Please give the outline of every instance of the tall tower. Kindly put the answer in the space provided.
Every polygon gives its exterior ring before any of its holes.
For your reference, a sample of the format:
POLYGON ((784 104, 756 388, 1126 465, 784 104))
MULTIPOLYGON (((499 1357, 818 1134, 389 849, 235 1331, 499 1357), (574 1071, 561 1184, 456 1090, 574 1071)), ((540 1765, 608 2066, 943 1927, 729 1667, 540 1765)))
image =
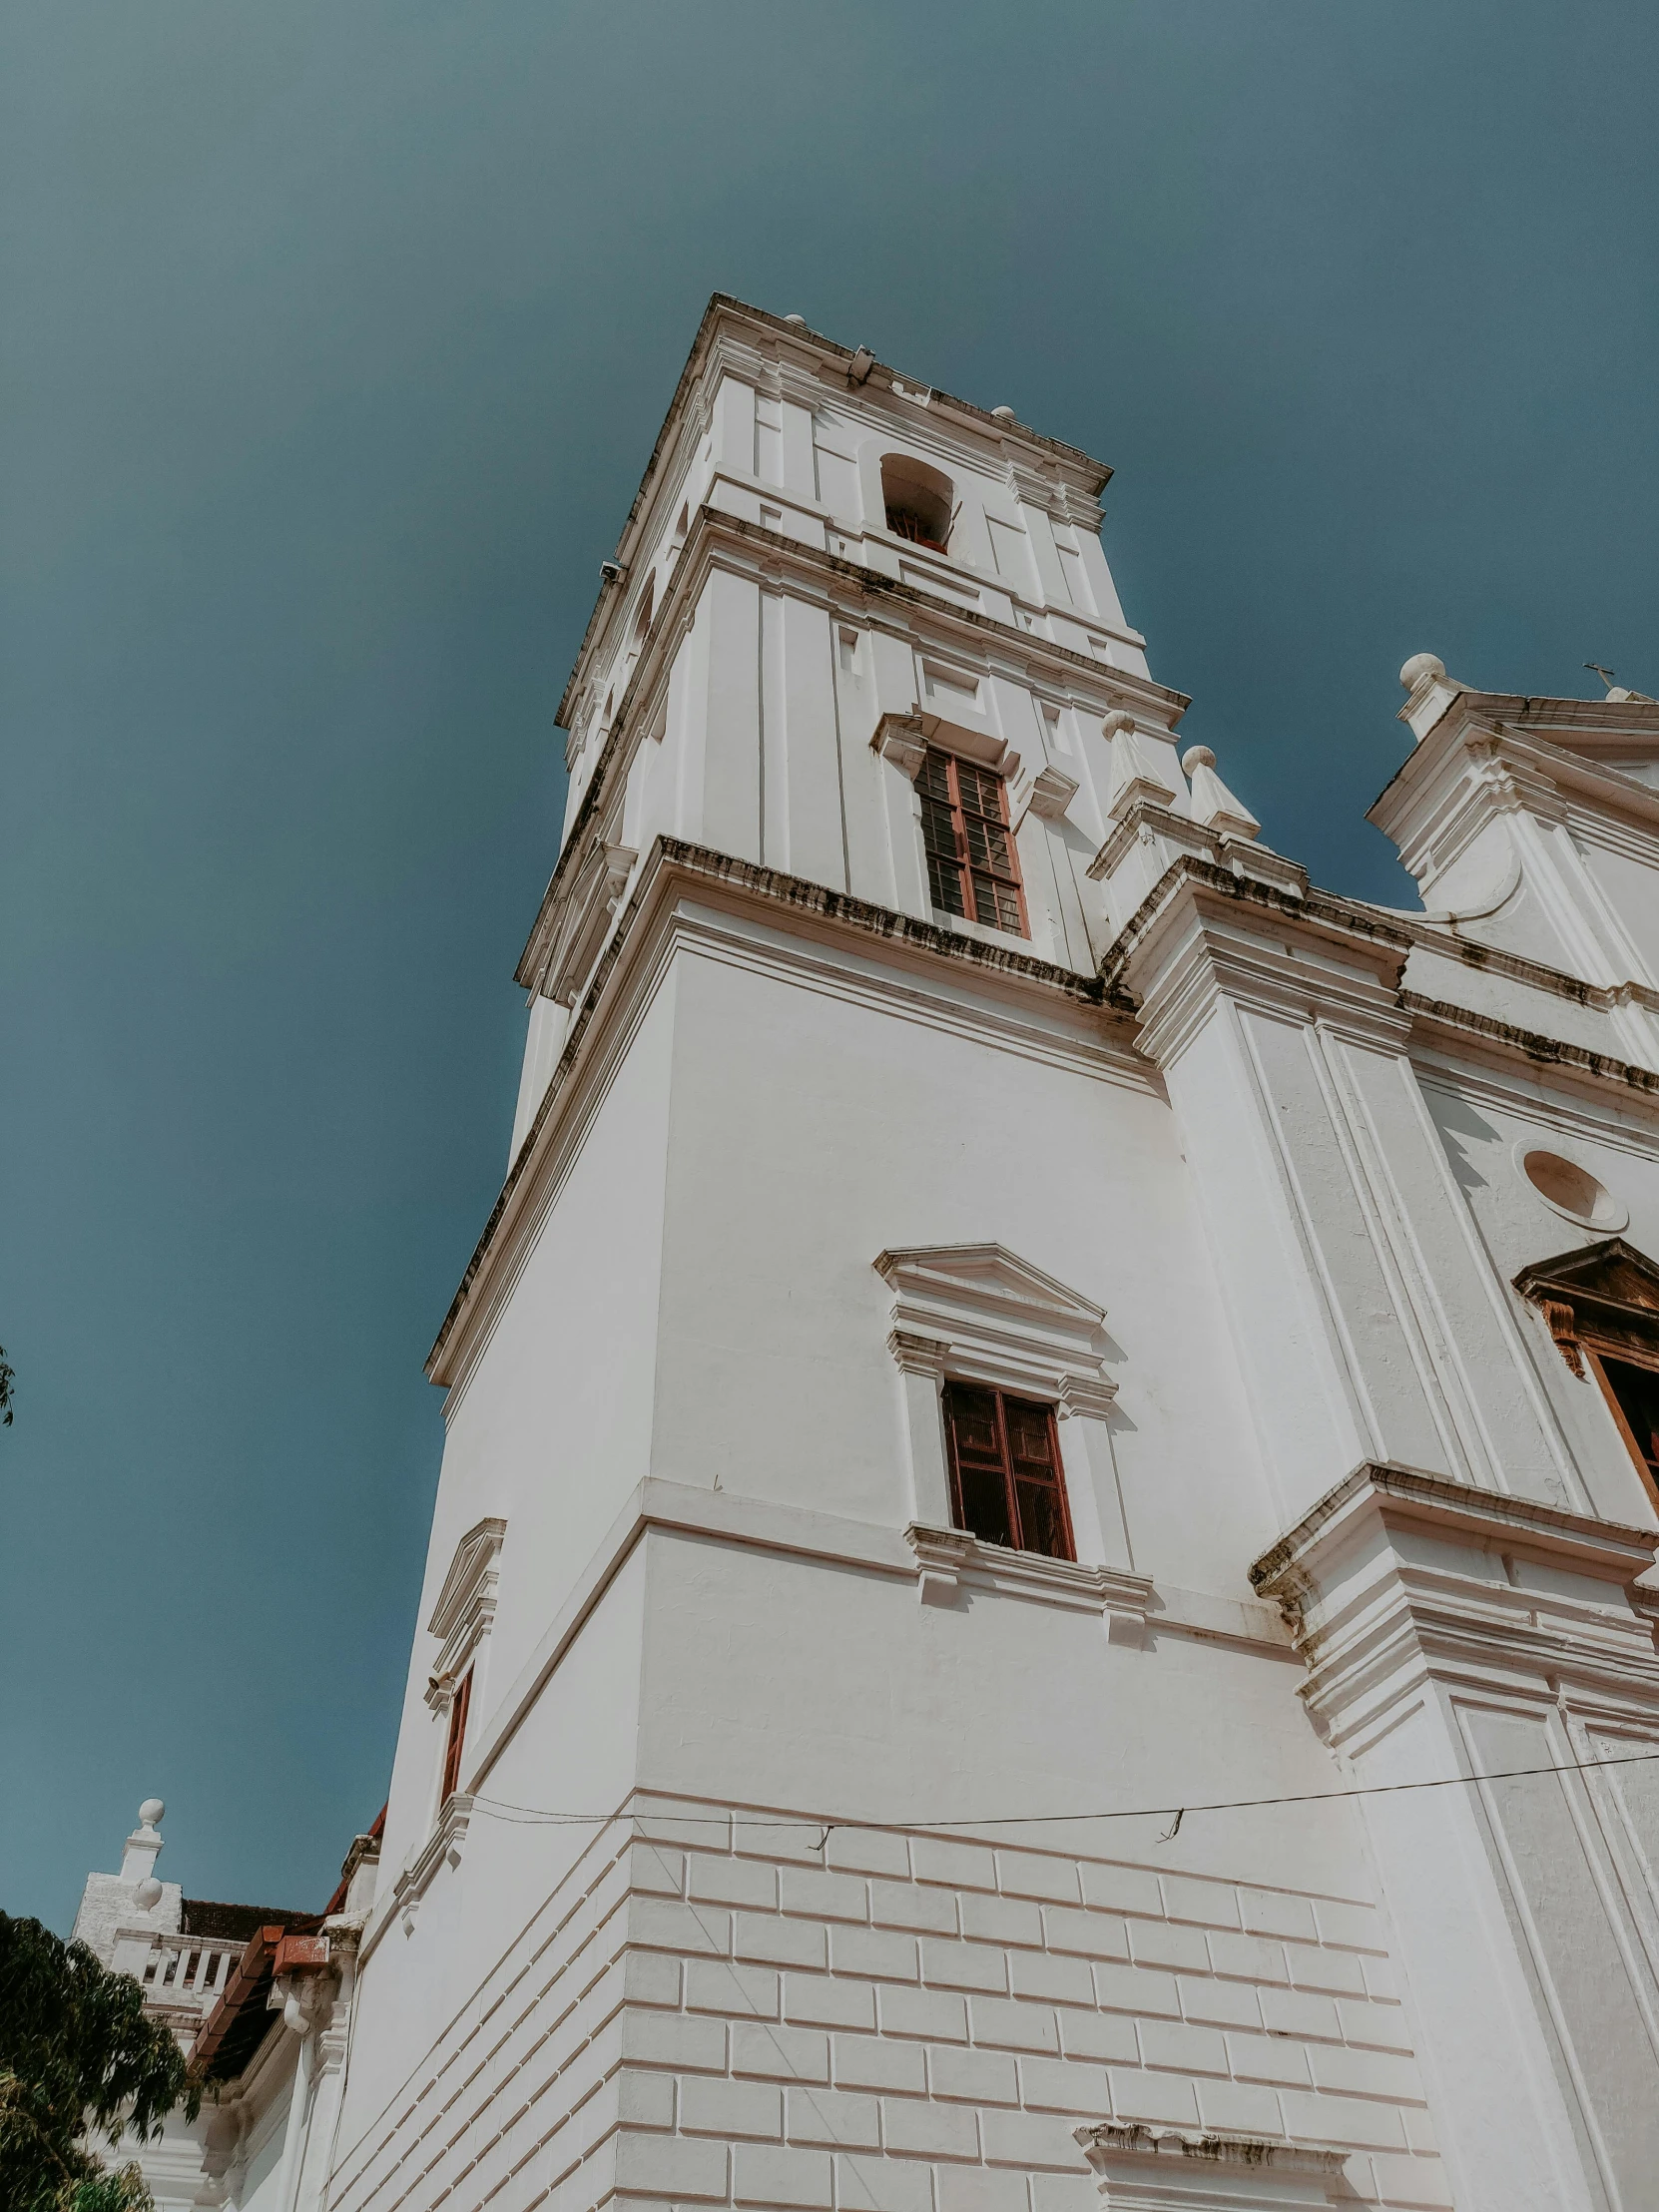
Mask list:
MULTIPOLYGON (((531 1023, 507 1181, 432 1354, 448 1435, 373 1912, 363 1932, 333 2210, 686 2204, 815 2212, 1079 2212, 1109 2206, 1630 2207, 1658 2149, 1647 1800, 1554 1781, 1558 1811, 1462 1778, 1659 1740, 1652 1611, 1631 1586, 1659 1538, 1641 1455, 1559 1349, 1597 1297, 1641 1308, 1638 1262, 1613 1290, 1599 1228, 1492 1161, 1554 1159, 1659 1237, 1651 1078, 1569 1039, 1542 1078, 1523 1037, 1630 1012, 1446 916, 1401 917, 1315 892, 1177 728, 1186 700, 1153 679, 1099 548, 1101 463, 781 319, 718 296, 706 314, 605 580, 560 712, 572 780, 562 847, 521 963, 531 1023), (1590 1939, 1618 2050, 1598 2040, 1560 1946, 1590 1939), (1567 1248, 1600 1254, 1595 1275, 1511 1276, 1567 1248), (1404 1781, 1436 1785, 1418 1798, 1318 1797, 1404 1781)), ((1470 694, 1418 669, 1408 710, 1432 733, 1428 695, 1463 702, 1392 806, 1412 835, 1467 754, 1470 694)))

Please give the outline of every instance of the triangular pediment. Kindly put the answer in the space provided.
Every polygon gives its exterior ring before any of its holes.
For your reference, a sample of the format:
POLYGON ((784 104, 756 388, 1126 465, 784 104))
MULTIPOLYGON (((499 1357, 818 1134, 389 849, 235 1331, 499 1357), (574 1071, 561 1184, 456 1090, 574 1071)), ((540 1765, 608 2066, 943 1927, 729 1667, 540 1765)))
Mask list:
POLYGON ((872 1265, 901 1297, 1000 1309, 1009 1315, 1066 1322, 1083 1330, 1098 1329, 1104 1320, 1104 1309, 997 1243, 887 1250, 872 1265))
POLYGON ((1528 1267, 1515 1280, 1516 1289, 1535 1302, 1544 1297, 1575 1305, 1581 1301, 1659 1315, 1659 1265, 1618 1236, 1528 1267))
POLYGON ((428 1633, 446 1638, 491 1568, 504 1538, 506 1520, 491 1516, 480 1521, 461 1538, 428 1623, 428 1633))

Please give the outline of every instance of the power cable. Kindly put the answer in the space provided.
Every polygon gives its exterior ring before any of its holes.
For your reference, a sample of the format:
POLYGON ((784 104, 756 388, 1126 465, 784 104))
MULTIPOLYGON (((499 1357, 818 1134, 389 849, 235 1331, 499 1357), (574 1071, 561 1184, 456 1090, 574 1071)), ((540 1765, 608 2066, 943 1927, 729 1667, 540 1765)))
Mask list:
POLYGON ((512 1825, 604 1825, 614 1820, 673 1821, 681 1825, 727 1826, 736 1818, 752 1828, 821 1828, 820 1852, 836 1828, 859 1828, 885 1833, 1160 1818, 1173 1821, 1160 1843, 1174 1840, 1186 1818, 1198 1814, 1341 1801, 1536 1777, 1582 1773, 1659 1760, 1658 1749, 1593 1760, 1318 1792, 1297 1793, 1246 1799, 1039 1815, 955 1816, 899 1822, 853 1817, 840 1820, 805 1817, 782 1819, 746 1814, 699 1815, 677 1811, 608 1813, 590 1815, 552 1812, 479 1796, 472 1799, 473 1809, 512 1825))

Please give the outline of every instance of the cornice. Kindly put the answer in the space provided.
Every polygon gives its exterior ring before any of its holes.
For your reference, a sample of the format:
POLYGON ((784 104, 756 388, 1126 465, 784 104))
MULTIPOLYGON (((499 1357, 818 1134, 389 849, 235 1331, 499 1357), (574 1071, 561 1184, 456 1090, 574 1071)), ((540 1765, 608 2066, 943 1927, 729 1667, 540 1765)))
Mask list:
POLYGON ((1659 1547, 1659 1527, 1644 1530, 1516 1495, 1477 1488, 1390 1462, 1363 1462, 1326 1494, 1248 1569, 1252 1585, 1265 1596, 1277 1599, 1279 1578, 1340 1526, 1351 1524, 1357 1508, 1373 1500, 1386 1500, 1399 1517, 1505 1549, 1518 1545, 1582 1566, 1597 1567, 1623 1584, 1652 1564, 1659 1547))
POLYGON ((1172 729, 1190 704, 1187 696, 853 562, 706 505, 700 508, 567 834, 514 976, 524 988, 535 988, 555 931, 554 910, 589 839, 654 715, 667 662, 712 567, 724 559, 746 574, 765 561, 772 581, 792 578, 842 611, 880 610, 908 633, 917 617, 929 624, 929 635, 959 646, 975 643, 1007 655, 1009 673, 1030 681, 1034 672, 1069 673, 1102 712, 1134 705, 1172 729))
POLYGON ((1002 944, 985 942, 795 876, 679 839, 659 837, 646 857, 623 915, 599 959, 535 1118, 530 1125, 428 1358, 426 1372, 433 1382, 455 1382, 456 1338, 504 1241, 509 1238, 546 1166, 555 1131, 562 1127, 581 1073, 600 1050, 623 970, 646 945, 651 924, 678 890, 697 888, 748 904, 791 927, 826 932, 849 948, 883 949, 942 975, 956 973, 991 987, 1085 1010, 1123 1010, 1096 977, 1075 972, 1002 944))
POLYGON ((1400 1007, 1412 1017, 1413 1038, 1437 1029, 1473 1039, 1507 1057, 1524 1060, 1534 1069, 1592 1081, 1598 1088, 1619 1087, 1642 1096, 1659 1096, 1659 1073, 1565 1042, 1441 1000, 1430 999, 1408 988, 1398 993, 1400 1007))
POLYGON ((1127 2212, 1152 2212, 1153 2207, 1201 2212, 1309 2212, 1356 2200, 1344 2177, 1350 2150, 1327 2143, 1115 2120, 1074 2129, 1074 2138, 1100 2181, 1107 2212, 1121 2204, 1127 2212))
POLYGON ((1361 1465, 1250 1569, 1261 1596, 1279 1602, 1310 1672, 1301 1694, 1318 1726, 1334 1747, 1354 1757, 1382 1738, 1437 1685, 1443 1691, 1516 1710, 1551 1710, 1563 1696, 1585 1723, 1652 1729, 1659 1720, 1659 1660, 1650 1610, 1633 1602, 1629 1585, 1655 1562, 1659 1528, 1643 1530, 1392 1465, 1361 1465), (1471 1552, 1490 1556, 1502 1570, 1481 1575, 1468 1564, 1471 1552))
MULTIPOLYGON (((1659 792, 1604 762, 1549 739, 1550 730, 1571 728, 1562 714, 1525 728, 1518 711, 1536 705, 1557 710, 1580 706, 1601 715, 1599 702, 1535 702, 1458 692, 1454 704, 1422 738, 1367 813, 1367 819, 1391 837, 1406 856, 1430 844, 1443 866, 1492 816, 1524 809, 1547 821, 1567 821, 1576 834, 1639 851, 1652 862, 1659 851, 1659 792)), ((1647 708, 1643 732, 1659 740, 1659 718, 1647 708)))
POLYGON ((1168 910, 1186 888, 1203 889, 1243 908, 1255 907, 1295 926, 1326 934, 1334 942, 1345 941, 1364 951, 1376 965, 1401 967, 1411 941, 1403 930, 1374 907, 1314 888, 1300 894, 1185 853, 1172 864, 1126 923, 1101 960, 1101 978, 1108 991, 1126 986, 1130 963, 1163 922, 1168 910))

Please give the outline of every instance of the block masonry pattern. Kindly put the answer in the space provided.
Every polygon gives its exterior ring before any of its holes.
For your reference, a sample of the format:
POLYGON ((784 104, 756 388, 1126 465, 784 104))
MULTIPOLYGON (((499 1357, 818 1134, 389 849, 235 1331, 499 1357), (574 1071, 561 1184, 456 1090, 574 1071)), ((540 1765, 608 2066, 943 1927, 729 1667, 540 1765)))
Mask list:
POLYGON ((434 2043, 425 2064, 340 2167, 336 2212, 527 2212, 540 2205, 576 2212, 613 2202, 776 2208, 776 2212, 1093 2212, 1100 2199, 1073 2132, 1108 2117, 1345 2145, 1355 2202, 1405 2212, 1451 2204, 1375 1913, 1370 1905, 1115 1862, 910 1833, 835 1828, 819 1853, 819 1826, 708 1809, 665 1814, 615 1822, 591 1843, 545 1910, 434 2043))

